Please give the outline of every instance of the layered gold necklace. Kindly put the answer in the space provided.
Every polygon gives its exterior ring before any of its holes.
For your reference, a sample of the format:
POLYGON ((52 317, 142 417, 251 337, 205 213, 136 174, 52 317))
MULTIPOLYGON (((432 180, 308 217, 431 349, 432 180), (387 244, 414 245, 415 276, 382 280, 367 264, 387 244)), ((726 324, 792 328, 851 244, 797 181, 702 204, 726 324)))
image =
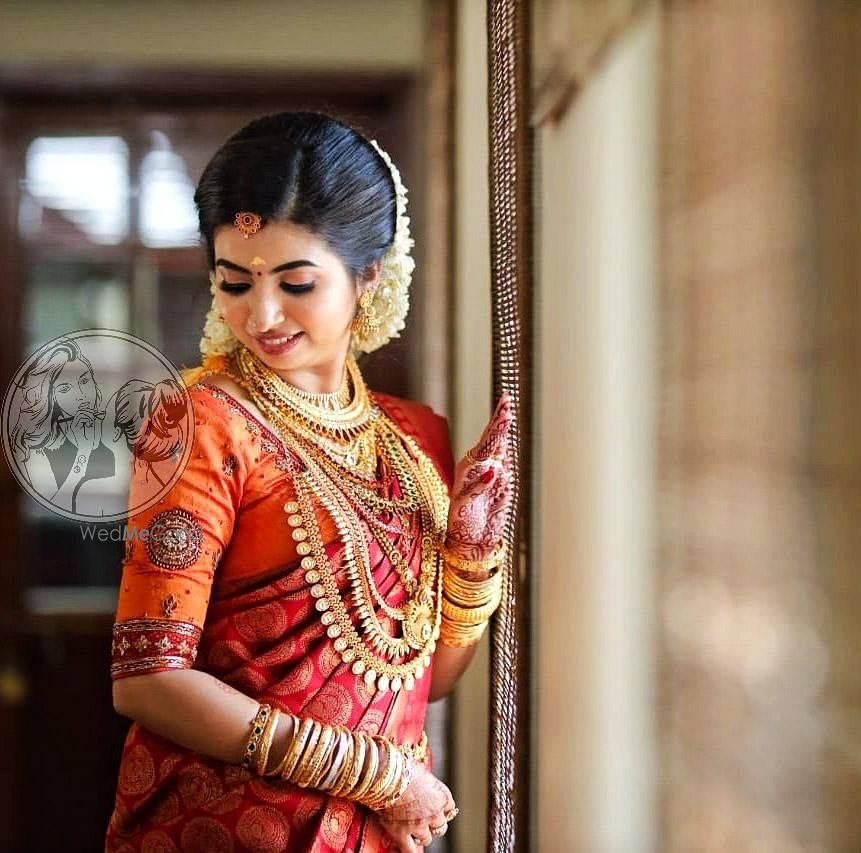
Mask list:
POLYGON ((448 510, 448 493, 433 464, 414 439, 398 427, 372 399, 355 360, 349 356, 341 389, 331 394, 316 395, 290 385, 247 348, 241 345, 229 356, 227 369, 278 431, 285 444, 303 462, 304 470, 294 476, 296 500, 284 504, 319 617, 342 660, 378 690, 411 690, 429 665, 440 629, 442 572, 438 546, 444 536, 448 510), (408 596, 401 606, 390 605, 374 581, 366 529, 395 567, 408 596), (328 557, 315 509, 320 503, 337 525, 349 587, 342 594, 334 578, 337 569, 328 557), (402 495, 393 498, 380 491, 382 474, 387 471, 396 477, 402 495), (421 561, 418 578, 410 570, 409 554, 418 536, 421 561), (392 634, 382 625, 377 606, 399 630, 392 634), (355 625, 345 602, 349 596, 359 618, 355 625), (406 554, 401 553, 391 535, 407 543, 406 554))

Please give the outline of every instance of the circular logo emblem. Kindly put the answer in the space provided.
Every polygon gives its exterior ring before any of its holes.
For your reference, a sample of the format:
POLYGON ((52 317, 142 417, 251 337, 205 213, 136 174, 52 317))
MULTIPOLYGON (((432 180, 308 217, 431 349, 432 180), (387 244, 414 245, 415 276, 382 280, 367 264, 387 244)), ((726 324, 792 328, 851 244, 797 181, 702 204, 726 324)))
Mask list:
POLYGON ((170 489, 185 469, 192 447, 194 423, 192 401, 176 367, 152 345, 132 334, 110 329, 88 329, 65 334, 41 346, 20 367, 7 387, 2 406, 3 452, 11 470, 23 489, 44 507, 60 515, 81 522, 121 521, 152 506, 170 489))

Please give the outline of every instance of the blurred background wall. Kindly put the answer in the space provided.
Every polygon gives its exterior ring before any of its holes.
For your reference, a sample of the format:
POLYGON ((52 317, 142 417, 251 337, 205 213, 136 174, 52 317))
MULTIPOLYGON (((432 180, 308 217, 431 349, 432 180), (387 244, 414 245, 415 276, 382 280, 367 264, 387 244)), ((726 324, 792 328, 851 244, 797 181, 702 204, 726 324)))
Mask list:
POLYGON ((859 693, 859 443, 859 175, 861 4, 796 0, 567 4, 537 3, 536 89, 539 255, 537 345, 536 575, 534 841, 539 849, 614 851, 850 851, 861 849, 859 693))

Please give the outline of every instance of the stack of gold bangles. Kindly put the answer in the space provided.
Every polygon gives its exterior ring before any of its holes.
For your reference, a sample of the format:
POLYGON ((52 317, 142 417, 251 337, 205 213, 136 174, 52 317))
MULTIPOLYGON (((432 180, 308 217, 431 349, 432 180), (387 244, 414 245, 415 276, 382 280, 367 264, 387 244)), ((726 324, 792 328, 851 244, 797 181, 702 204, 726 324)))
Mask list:
POLYGON ((506 545, 504 541, 483 561, 468 561, 453 553, 443 544, 439 547, 444 561, 443 580, 442 622, 440 628, 440 640, 448 646, 462 647, 474 645, 480 641, 490 618, 501 602, 503 573, 498 569, 505 557, 506 545))
POLYGON ((374 810, 386 808, 398 801, 409 785, 413 760, 424 761, 427 750, 426 733, 417 745, 398 745, 389 738, 322 723, 311 718, 285 714, 292 719, 292 737, 283 757, 270 769, 268 765, 269 754, 282 711, 267 704, 260 704, 251 726, 242 761, 243 766, 260 776, 277 777, 284 781, 357 801, 374 810))

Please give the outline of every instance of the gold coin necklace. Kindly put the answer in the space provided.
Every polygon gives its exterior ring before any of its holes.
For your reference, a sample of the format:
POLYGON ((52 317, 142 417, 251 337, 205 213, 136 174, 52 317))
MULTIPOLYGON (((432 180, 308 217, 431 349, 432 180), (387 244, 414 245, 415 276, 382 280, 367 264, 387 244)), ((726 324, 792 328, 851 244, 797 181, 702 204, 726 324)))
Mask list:
POLYGON ((284 504, 318 614, 342 661, 379 690, 411 690, 429 665, 439 634, 442 598, 442 573, 438 547, 445 533, 448 505, 447 490, 433 464, 411 436, 407 435, 372 401, 354 359, 347 359, 347 376, 353 399, 344 405, 346 394, 335 391, 340 409, 333 405, 333 395, 326 395, 325 406, 317 403, 315 396, 289 385, 243 346, 231 360, 232 373, 278 430, 284 442, 304 464, 305 470, 295 476, 296 500, 284 504), (418 579, 413 577, 403 556, 384 532, 394 527, 374 517, 374 509, 395 514, 418 511, 421 561, 418 579), (409 597, 401 608, 388 605, 374 582, 363 520, 403 581, 409 597), (314 509, 317 500, 332 518, 344 547, 343 560, 359 623, 355 626, 334 577, 336 570, 327 554, 314 509), (401 498, 388 499, 376 494, 370 487, 377 473, 378 454, 387 462, 402 490, 401 498), (401 625, 401 636, 391 636, 381 624, 373 603, 401 625))

